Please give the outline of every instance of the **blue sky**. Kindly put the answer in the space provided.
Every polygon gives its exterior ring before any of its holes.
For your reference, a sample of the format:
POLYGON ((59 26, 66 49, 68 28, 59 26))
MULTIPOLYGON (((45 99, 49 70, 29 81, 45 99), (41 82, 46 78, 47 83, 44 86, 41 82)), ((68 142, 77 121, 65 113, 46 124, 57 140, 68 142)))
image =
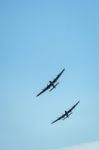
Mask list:
POLYGON ((99 133, 98 135, 99 126, 99 61, 99 0, 86 0, 81 1, 77 0, 49 1, 40 0, 24 1, 0 1, 0 42, 1 40, 0 49, 0 92, 1 90, 0 99, 0 121, 1 119, 0 127, 0 149, 5 150, 35 150, 48 150, 80 144, 99 140, 99 133), (47 92, 36 99, 37 93, 43 88, 45 87, 48 81, 53 79, 64 67, 66 70, 59 80, 60 83, 55 90, 50 93, 47 92), (68 120, 58 122, 52 126, 50 123, 59 116, 67 109, 77 102, 80 99, 80 103, 68 120))

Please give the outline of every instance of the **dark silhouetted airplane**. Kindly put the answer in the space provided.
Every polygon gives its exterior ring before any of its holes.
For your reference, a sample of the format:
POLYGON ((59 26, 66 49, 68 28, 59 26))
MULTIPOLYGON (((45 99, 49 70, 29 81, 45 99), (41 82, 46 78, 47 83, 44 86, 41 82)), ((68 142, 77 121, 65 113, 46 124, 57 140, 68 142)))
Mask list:
POLYGON ((50 89, 49 91, 52 91, 53 89, 56 88, 56 87, 60 83, 56 81, 59 79, 60 76, 62 75, 63 72, 66 70, 64 69, 56 77, 55 79, 53 79, 53 81, 49 81, 49 84, 39 94, 37 94, 37 97, 46 91, 46 90, 50 89), (56 82, 57 82, 57 83, 56 82), (56 84, 55 83, 56 83, 56 84), (51 88, 52 87, 52 88, 51 88), (51 88, 51 89, 50 89, 51 88))
POLYGON ((59 117, 50 124, 52 124, 58 121, 58 120, 62 120, 60 119, 64 120, 69 117, 72 113, 72 110, 77 106, 80 101, 79 101, 67 111, 65 111, 65 113, 59 117))

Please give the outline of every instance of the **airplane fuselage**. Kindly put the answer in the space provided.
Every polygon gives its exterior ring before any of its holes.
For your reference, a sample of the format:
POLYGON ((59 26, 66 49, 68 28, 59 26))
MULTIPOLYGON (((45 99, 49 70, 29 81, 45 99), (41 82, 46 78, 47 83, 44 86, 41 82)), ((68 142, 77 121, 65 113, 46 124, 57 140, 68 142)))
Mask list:
POLYGON ((69 115, 67 111, 65 111, 65 116, 68 117, 69 115))
POLYGON ((54 89, 56 87, 52 81, 49 81, 49 82, 54 89))
POLYGON ((68 117, 73 113, 71 112, 65 111, 65 116, 68 117))

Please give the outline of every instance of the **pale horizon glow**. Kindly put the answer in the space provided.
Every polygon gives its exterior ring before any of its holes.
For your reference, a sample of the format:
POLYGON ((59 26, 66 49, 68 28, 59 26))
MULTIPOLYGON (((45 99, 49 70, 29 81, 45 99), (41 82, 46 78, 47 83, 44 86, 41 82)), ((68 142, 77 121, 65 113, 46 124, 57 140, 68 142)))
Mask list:
POLYGON ((85 143, 73 146, 69 147, 65 147, 57 149, 52 149, 55 150, 99 150, 99 141, 94 141, 96 142, 85 143))

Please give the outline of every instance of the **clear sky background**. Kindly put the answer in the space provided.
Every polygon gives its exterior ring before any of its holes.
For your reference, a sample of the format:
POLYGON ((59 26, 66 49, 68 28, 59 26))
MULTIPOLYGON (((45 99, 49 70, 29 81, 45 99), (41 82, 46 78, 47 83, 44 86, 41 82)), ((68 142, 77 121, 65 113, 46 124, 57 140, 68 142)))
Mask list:
POLYGON ((44 0, 19 0, 15 1, 11 0, 6 0, 4 1, 0 1, 0 94, 0 150, 46 150, 57 149, 61 147, 66 147, 83 143, 98 141, 99 139, 99 1, 97 0, 61 0, 63 1, 53 0, 48 1, 44 0), (59 80, 60 82, 56 89, 49 93, 48 91, 37 98, 35 97, 41 89, 45 87, 49 80, 52 80, 64 67, 66 70, 59 80), (58 117, 78 101, 79 100, 81 101, 74 111, 70 118, 64 121, 60 121, 52 125, 50 123, 58 117))

